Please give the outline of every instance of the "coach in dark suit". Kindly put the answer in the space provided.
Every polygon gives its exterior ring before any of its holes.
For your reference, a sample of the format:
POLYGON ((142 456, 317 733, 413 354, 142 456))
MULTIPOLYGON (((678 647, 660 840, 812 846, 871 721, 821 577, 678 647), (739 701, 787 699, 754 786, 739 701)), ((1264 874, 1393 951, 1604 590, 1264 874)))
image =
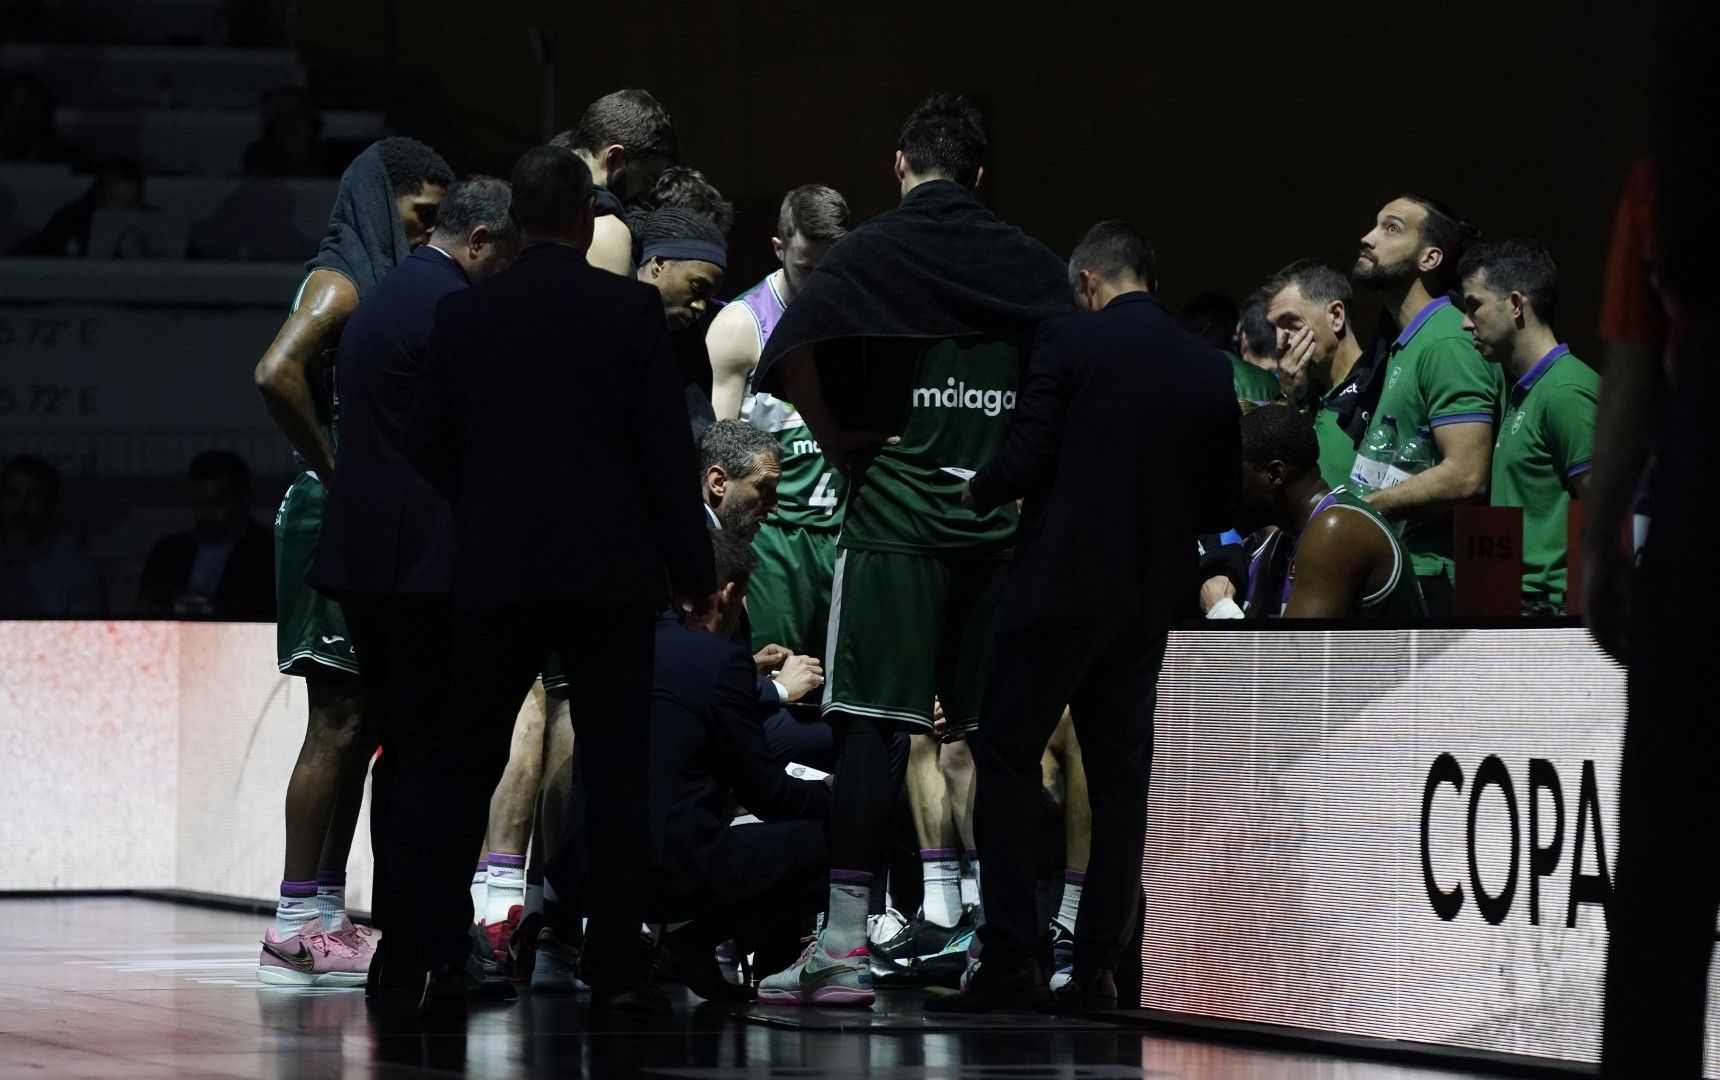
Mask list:
POLYGON ((1041 755, 1067 704, 1084 754, 1092 813, 1092 851, 1076 931, 1073 980, 1059 995, 1075 1007, 1115 1006, 1114 972, 1131 929, 1139 890, 1156 687, 1169 627, 1194 609, 1199 586, 1196 535, 1228 527, 1239 449, 1238 408, 1224 357, 1180 328, 1154 296, 1153 249, 1135 228, 1107 221, 1087 232, 1070 261, 1078 306, 1094 314, 1066 316, 1041 325, 1009 435, 997 454, 971 481, 964 497, 982 509, 1025 498, 1014 561, 1000 603, 995 654, 974 752, 976 764, 975 834, 983 863, 983 962, 966 995, 952 1000, 957 1009, 981 1010, 1031 1004, 1046 994, 1035 954, 1042 933, 1035 900, 1041 755))
POLYGON ((454 511, 452 709, 459 728, 435 791, 442 810, 432 825, 444 839, 434 896, 423 899, 446 913, 438 941, 451 957, 465 955, 470 859, 481 844, 490 796, 505 767, 512 724, 522 700, 552 649, 565 660, 588 805, 590 866, 596 880, 583 962, 595 1005, 666 1013, 667 999, 645 987, 637 940, 643 905, 647 756, 655 615, 667 605, 695 624, 708 620, 714 601, 713 560, 694 477, 696 461, 660 294, 649 285, 593 268, 585 260, 594 215, 591 177, 576 155, 542 146, 524 153, 513 171, 513 212, 526 244, 515 264, 489 282, 446 299, 438 310, 424 377, 407 429, 414 464, 450 498, 454 511))
MULTIPOLYGON (((508 216, 509 185, 493 178, 473 178, 457 184, 448 193, 429 241, 391 271, 362 302, 343 330, 336 368, 340 409, 336 474, 326 480, 328 497, 311 580, 316 588, 342 602, 366 689, 369 716, 385 748, 373 775, 371 826, 375 862, 373 917, 385 933, 371 965, 371 987, 409 1004, 422 1003, 426 976, 434 961, 425 955, 421 923, 426 845, 437 840, 424 834, 422 800, 435 797, 418 782, 395 783, 401 775, 421 777, 433 769, 446 721, 453 527, 448 501, 408 463, 403 426, 418 388, 437 306, 443 298, 487 278, 506 265, 518 250, 518 232, 508 216)), ((460 990, 438 985, 442 999, 460 990)))
MULTIPOLYGON (((754 658, 732 639, 756 564, 749 542, 737 532, 711 529, 719 597, 711 630, 685 628, 671 613, 658 616, 651 715, 651 777, 644 857, 652 885, 645 916, 652 923, 686 923, 664 937, 656 961, 661 976, 684 982, 706 1000, 751 1000, 752 991, 725 982, 714 961, 715 945, 732 937, 760 956, 757 967, 791 963, 799 949, 800 919, 823 908, 829 863, 827 836, 831 792, 825 783, 790 777, 775 758, 753 696, 754 658), (761 822, 731 826, 731 807, 736 801, 761 822)), ((583 905, 594 889, 581 853, 585 828, 576 811, 570 817, 547 871, 561 899, 583 905)))

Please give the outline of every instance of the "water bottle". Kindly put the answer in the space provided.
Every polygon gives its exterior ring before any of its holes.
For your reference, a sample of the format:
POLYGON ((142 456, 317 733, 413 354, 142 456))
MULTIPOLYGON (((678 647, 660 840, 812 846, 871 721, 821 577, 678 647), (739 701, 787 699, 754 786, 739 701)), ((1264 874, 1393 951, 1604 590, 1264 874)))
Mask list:
POLYGON ((1369 433, 1360 448, 1350 474, 1351 486, 1363 494, 1377 490, 1383 485, 1396 453, 1397 433, 1395 416, 1385 415, 1369 433))
POLYGON ((1424 425, 1399 448, 1381 486, 1387 488, 1400 484, 1411 477, 1433 467, 1435 450, 1430 429, 1424 425))

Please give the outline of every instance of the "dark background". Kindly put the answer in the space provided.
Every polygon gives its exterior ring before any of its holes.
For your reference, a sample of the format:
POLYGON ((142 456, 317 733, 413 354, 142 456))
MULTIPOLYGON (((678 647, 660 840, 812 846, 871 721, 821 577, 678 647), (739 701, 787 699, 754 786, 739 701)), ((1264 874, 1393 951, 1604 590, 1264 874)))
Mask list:
POLYGON ((556 46, 556 127, 568 126, 593 97, 624 86, 645 86, 666 104, 681 136, 684 161, 703 169, 740 210, 727 295, 740 291, 770 267, 767 240, 782 191, 814 180, 839 188, 861 220, 895 203, 890 159, 902 118, 925 93, 946 88, 968 93, 983 109, 991 145, 982 193, 1001 215, 1065 253, 1089 223, 1113 215, 1141 223, 1158 247, 1163 292, 1173 307, 1210 288, 1242 295, 1291 258, 1315 254, 1347 267, 1378 206, 1403 190, 1444 198, 1489 235, 1536 235, 1551 245, 1565 278, 1560 328, 1581 355, 1599 363, 1593 328, 1611 216, 1626 168, 1645 145, 1651 8, 1631 4, 1429 5, 1234 3, 875 3, 855 6, 738 0, 717 4, 530 4, 507 0, 423 0, 417 3, 300 4, 295 29, 315 87, 342 98, 378 100, 402 130, 434 140, 458 169, 500 172, 541 133, 541 76, 527 28, 539 25, 556 46))

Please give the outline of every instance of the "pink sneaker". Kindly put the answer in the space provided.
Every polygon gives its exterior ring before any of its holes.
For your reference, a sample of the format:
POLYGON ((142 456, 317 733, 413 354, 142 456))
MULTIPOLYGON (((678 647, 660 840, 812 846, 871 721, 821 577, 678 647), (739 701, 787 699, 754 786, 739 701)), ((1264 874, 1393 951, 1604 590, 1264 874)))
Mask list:
POLYGON ((270 985, 337 987, 362 987, 365 983, 371 955, 370 951, 357 948, 341 934, 328 934, 315 919, 300 933, 282 940, 278 938, 273 927, 266 932, 257 970, 258 981, 270 985))
POLYGON ((347 944, 367 957, 375 952, 378 932, 375 928, 354 922, 349 918, 343 918, 342 925, 330 934, 344 940, 347 944))

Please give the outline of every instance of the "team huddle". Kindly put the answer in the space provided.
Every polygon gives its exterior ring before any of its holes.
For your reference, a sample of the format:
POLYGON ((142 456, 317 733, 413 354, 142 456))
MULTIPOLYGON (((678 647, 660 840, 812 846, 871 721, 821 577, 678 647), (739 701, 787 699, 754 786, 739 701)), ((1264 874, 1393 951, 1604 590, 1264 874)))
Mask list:
POLYGON ((1277 273, 1235 318, 1191 334, 1161 308, 1152 245, 1126 222, 1096 224, 1067 259, 995 216, 978 198, 986 136, 971 105, 934 95, 907 118, 893 164, 901 205, 851 230, 844 196, 820 183, 793 187, 782 200, 771 247, 781 267, 723 305, 732 209, 702 173, 681 164, 673 124, 651 94, 628 89, 597 100, 573 129, 522 156, 510 180, 457 176, 429 146, 391 137, 363 152, 343 177, 329 232, 255 377, 301 467, 276 516, 279 670, 305 679, 308 732, 288 789, 285 863, 276 920, 264 936, 258 979, 284 985, 358 986, 421 1010, 515 993, 592 991, 594 1006, 661 1012, 654 981, 681 981, 704 999, 867 1006, 880 983, 940 986, 928 1008, 1112 1007, 1137 904, 1155 685, 1168 629, 1183 618, 1335 617, 1410 620, 1451 612, 1451 509, 1482 498, 1524 508, 1524 610, 1564 610, 1566 508, 1582 491, 1592 449, 1598 379, 1552 334, 1557 272, 1534 241, 1473 242, 1473 230, 1437 200, 1404 195, 1381 208, 1349 275, 1305 259, 1277 273), (538 319, 582 343, 566 365, 602 363, 602 419, 576 413, 577 371, 534 383, 508 362, 544 342, 538 319), (375 930, 347 918, 344 874, 367 772, 372 776, 375 930), (519 430, 578 460, 583 499, 531 465, 479 471, 519 430), (537 552, 591 562, 611 512, 649 522, 631 544, 646 573, 598 564, 561 578, 537 552), (1380 292, 1398 333, 1370 348, 1352 320, 1352 283, 1380 292), (602 714, 622 697, 645 734, 619 740, 602 714), (1073 479, 1079 455, 1110 441, 1108 476, 1073 479), (480 400, 506 384, 518 410, 492 419, 480 400), (918 853, 918 874, 889 855, 901 833, 918 853))

